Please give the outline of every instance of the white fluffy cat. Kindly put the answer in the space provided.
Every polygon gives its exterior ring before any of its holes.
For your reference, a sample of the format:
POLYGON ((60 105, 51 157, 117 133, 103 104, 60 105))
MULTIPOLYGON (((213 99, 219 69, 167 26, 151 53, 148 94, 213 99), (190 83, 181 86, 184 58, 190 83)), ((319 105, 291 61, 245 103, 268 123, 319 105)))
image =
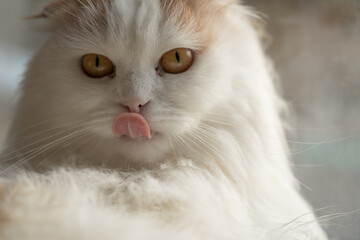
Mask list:
POLYGON ((50 25, 51 37, 30 64, 21 88, 22 93, 2 161, 0 197, 0 236, 1 240, 96 239, 157 239, 192 239, 196 240, 225 239, 263 240, 302 239, 322 240, 327 239, 311 209, 298 192, 298 185, 291 171, 281 115, 285 107, 275 90, 271 70, 252 22, 256 16, 248 9, 232 0, 59 0, 48 5, 38 17, 46 18, 50 25))

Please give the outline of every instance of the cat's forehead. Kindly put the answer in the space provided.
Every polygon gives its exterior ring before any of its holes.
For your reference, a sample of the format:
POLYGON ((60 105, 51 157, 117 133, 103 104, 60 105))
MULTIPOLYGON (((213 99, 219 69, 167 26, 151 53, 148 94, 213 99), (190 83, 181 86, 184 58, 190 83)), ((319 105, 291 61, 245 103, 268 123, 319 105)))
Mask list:
MULTIPOLYGON (((198 48, 206 48, 212 40, 211 26, 209 20, 214 18, 207 9, 205 2, 211 5, 212 0, 122 0, 112 0, 112 6, 109 10, 111 14, 108 16, 109 26, 109 30, 113 32, 119 31, 123 39, 127 39, 131 41, 146 43, 151 45, 151 41, 162 40, 168 42, 180 41, 185 44, 189 41, 198 48)), ((167 44, 165 42, 161 45, 167 44)))
POLYGON ((84 41, 90 41, 106 37, 108 41, 127 41, 132 44, 138 42, 140 45, 146 43, 151 45, 155 41, 164 41, 171 42, 172 40, 195 45, 200 50, 205 48, 209 45, 213 38, 213 31, 219 17, 222 13, 222 9, 234 2, 231 0, 73 0, 73 5, 66 1, 66 5, 62 5, 66 0, 60 0, 48 6, 47 11, 53 13, 61 21, 74 21, 77 23, 71 25, 73 35, 78 32, 90 39, 84 41), (56 14, 56 7, 60 8, 60 14, 56 14))
POLYGON ((204 20, 196 11, 196 9, 186 1, 162 0, 113 0, 113 6, 110 10, 110 14, 108 18, 109 25, 108 26, 110 33, 117 32, 120 39, 129 41, 130 44, 148 45, 149 46, 159 44, 163 46, 170 44, 180 45, 183 44, 184 46, 191 45, 198 48, 204 48, 209 42, 212 36, 206 30, 204 20))

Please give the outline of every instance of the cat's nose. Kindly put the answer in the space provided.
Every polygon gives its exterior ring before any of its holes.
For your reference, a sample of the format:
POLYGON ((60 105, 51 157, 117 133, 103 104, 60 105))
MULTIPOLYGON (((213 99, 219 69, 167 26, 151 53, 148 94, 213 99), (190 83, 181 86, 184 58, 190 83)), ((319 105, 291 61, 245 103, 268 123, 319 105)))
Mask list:
POLYGON ((121 102, 120 104, 126 108, 128 108, 129 112, 135 113, 139 113, 141 109, 142 108, 150 102, 147 100, 140 99, 138 98, 133 98, 135 99, 131 99, 121 102))

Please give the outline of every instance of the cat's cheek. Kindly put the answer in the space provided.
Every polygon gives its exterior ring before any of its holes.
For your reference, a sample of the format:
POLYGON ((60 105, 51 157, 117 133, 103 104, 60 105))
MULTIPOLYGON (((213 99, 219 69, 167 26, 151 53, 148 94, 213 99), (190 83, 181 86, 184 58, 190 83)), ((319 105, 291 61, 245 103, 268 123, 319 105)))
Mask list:
POLYGON ((100 124, 91 128, 91 130, 94 134, 100 136, 98 137, 106 138, 110 138, 115 137, 112 131, 111 126, 111 122, 109 121, 106 123, 100 124))

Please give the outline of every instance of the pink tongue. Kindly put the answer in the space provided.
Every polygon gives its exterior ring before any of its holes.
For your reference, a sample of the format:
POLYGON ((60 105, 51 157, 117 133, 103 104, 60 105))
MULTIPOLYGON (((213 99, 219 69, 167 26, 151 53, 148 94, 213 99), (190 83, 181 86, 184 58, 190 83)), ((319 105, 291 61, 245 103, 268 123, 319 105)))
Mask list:
POLYGON ((132 139, 138 139, 142 137, 147 137, 145 138, 151 139, 151 133, 150 128, 147 122, 142 115, 141 115, 137 113, 123 113, 118 115, 114 121, 113 126, 113 132, 117 137, 126 136, 130 137, 132 139))

